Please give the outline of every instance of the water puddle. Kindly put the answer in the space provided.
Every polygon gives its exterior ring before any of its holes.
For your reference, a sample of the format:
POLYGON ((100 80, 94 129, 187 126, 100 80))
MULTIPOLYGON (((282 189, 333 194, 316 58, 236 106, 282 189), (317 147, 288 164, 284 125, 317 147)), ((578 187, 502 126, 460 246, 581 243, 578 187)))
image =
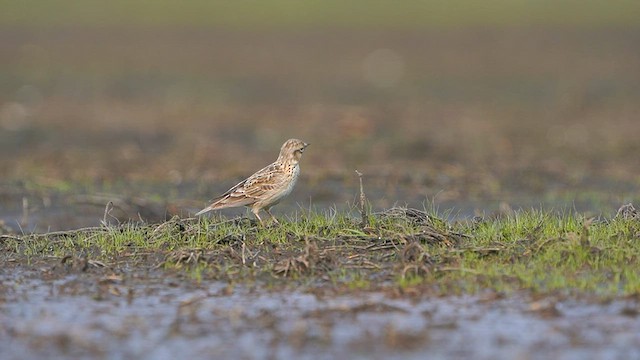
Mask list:
POLYGON ((434 298, 363 292, 344 295, 271 290, 258 287, 231 286, 221 282, 194 284, 176 277, 157 274, 127 278, 112 276, 96 279, 86 274, 67 275, 49 280, 38 270, 16 270, 11 274, 3 273, 0 295, 0 345, 3 359, 82 357, 168 359, 179 358, 340 358, 348 354, 353 358, 421 358, 530 359, 640 358, 640 304, 634 300, 619 300, 603 303, 547 298, 538 301, 522 296, 503 298, 491 296, 469 296, 434 298))

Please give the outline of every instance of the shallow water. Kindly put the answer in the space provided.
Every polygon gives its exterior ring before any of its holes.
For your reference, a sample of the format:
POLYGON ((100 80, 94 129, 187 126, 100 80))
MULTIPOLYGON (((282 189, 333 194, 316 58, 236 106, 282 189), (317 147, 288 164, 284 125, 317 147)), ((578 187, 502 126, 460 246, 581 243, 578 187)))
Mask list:
MULTIPOLYGON (((105 218, 105 206, 110 201, 114 203, 105 220, 113 224, 130 221, 162 222, 176 215, 185 218, 191 216, 207 204, 208 199, 226 190, 224 183, 213 189, 194 183, 186 183, 176 187, 167 183, 141 183, 104 188, 97 186, 87 188, 79 187, 69 191, 34 191, 17 184, 0 184, 0 220, 8 228, 17 233, 25 233, 67 230, 100 225, 105 218)), ((618 207, 634 199, 623 194, 632 193, 633 186, 628 183, 589 180, 579 186, 552 191, 542 194, 516 188, 506 190, 498 196, 468 197, 460 196, 453 198, 446 196, 446 188, 439 192, 426 193, 409 186, 389 186, 379 179, 372 179, 370 184, 365 182, 365 190, 373 212, 397 206, 405 206, 429 210, 435 208, 440 216, 451 221, 468 219, 477 215, 486 216, 510 209, 539 209, 585 213, 590 216, 612 217, 618 207), (618 189, 618 193, 611 193, 612 188, 618 189)), ((359 216, 353 204, 357 203, 359 190, 355 178, 350 183, 333 179, 311 184, 301 180, 290 196, 273 209, 273 213, 280 218, 292 218, 309 210, 324 213, 334 210, 342 212, 353 212, 355 216, 359 216)), ((216 212, 226 217, 243 216, 253 217, 246 208, 232 208, 216 212)))
POLYGON ((502 298, 482 295, 437 298, 393 295, 380 293, 357 293, 350 295, 326 295, 301 291, 275 291, 258 287, 230 286, 221 282, 204 282, 199 285, 176 278, 152 274, 148 277, 107 277, 96 279, 87 274, 67 275, 48 281, 40 270, 22 270, 18 267, 2 275, 0 310, 0 359, 79 358, 96 357, 114 359, 139 358, 160 359, 204 357, 257 359, 266 358, 344 358, 348 353, 351 358, 449 358, 502 359, 628 359, 640 357, 640 304, 635 300, 619 300, 603 303, 547 298, 538 301, 519 295, 502 298))

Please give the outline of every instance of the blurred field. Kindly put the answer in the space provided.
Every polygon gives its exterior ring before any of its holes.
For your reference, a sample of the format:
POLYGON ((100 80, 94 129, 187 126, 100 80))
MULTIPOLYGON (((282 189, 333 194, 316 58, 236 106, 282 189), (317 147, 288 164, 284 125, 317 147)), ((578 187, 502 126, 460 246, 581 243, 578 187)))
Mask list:
POLYGON ((595 0, 497 0, 482 1, 464 0, 410 0, 399 2, 358 0, 352 1, 324 0, 298 1, 294 0, 246 1, 217 1, 195 0, 177 2, 165 0, 153 1, 145 0, 129 1, 117 0, 106 2, 91 0, 81 2, 45 0, 41 1, 1 2, 0 22, 13 25, 41 27, 78 25, 94 27, 129 26, 137 27, 154 26, 222 27, 240 29, 272 28, 327 27, 366 28, 386 27, 410 29, 431 27, 551 25, 572 26, 637 26, 640 9, 640 3, 632 0, 599 1, 595 0))
POLYGON ((640 89, 640 3, 633 1, 492 1, 480 4, 472 1, 410 1, 394 7, 382 2, 298 2, 283 0, 268 3, 194 1, 179 5, 169 2, 37 2, 4 2, 0 4, 0 161, 3 183, 28 182, 73 192, 79 184, 93 184, 101 188, 116 183, 132 184, 149 182, 189 187, 191 200, 204 200, 272 160, 284 139, 297 136, 312 144, 302 163, 303 178, 294 196, 303 201, 346 202, 354 193, 341 187, 355 184, 354 168, 363 172, 377 205, 389 206, 395 202, 417 203, 436 196, 439 201, 506 201, 517 205, 540 201, 568 203, 582 197, 593 199, 590 206, 612 206, 636 199, 639 177, 640 89))

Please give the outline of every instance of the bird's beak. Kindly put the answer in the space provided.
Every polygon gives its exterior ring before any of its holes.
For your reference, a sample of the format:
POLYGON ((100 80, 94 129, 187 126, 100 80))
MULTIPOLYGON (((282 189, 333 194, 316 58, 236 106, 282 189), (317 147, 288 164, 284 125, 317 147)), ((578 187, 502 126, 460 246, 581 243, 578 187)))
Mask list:
POLYGON ((305 149, 311 144, 308 143, 304 143, 304 147, 305 149))

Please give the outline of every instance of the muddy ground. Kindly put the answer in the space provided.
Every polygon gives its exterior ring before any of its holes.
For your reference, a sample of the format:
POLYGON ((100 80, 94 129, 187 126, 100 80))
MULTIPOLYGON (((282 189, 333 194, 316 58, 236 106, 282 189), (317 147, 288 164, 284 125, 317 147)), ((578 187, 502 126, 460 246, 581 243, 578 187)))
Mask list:
MULTIPOLYGON (((492 28, 389 31, 339 29, 288 31, 281 30, 255 31, 191 28, 57 28, 46 30, 4 25, 0 31, 0 170, 0 215, 4 233, 39 232, 99 225, 107 202, 114 201, 113 222, 141 219, 157 223, 175 214, 186 217, 212 197, 274 159, 283 140, 295 136, 312 144, 302 160, 302 177, 292 197, 274 210, 278 216, 291 216, 300 208, 349 210, 357 192, 356 168, 365 174, 365 186, 374 210, 404 203, 419 208, 428 201, 445 210, 454 219, 522 207, 542 207, 611 216, 620 204, 638 201, 640 134, 640 41, 636 28, 492 28)), ((640 346, 637 299, 617 299, 606 302, 550 296, 485 294, 439 297, 390 291, 365 292, 327 287, 273 288, 213 281, 198 282, 179 272, 164 271, 143 265, 132 268, 91 268, 86 272, 60 265, 61 259, 12 257, 0 270, 0 358, 123 358, 223 357, 258 358, 336 358, 347 352, 366 358, 517 358, 530 359, 638 358, 640 346)))
POLYGON ((115 275, 112 270, 92 268, 87 272, 77 272, 50 261, 34 266, 3 265, 1 277, 0 338, 3 359, 46 358, 172 358, 176 356, 228 358, 342 358, 346 354, 358 358, 408 358, 547 359, 619 359, 640 357, 640 323, 638 319, 639 304, 637 299, 622 299, 604 302, 570 299, 555 296, 535 297, 517 295, 506 297, 493 293, 439 297, 398 291, 374 292, 359 292, 304 286, 297 289, 266 288, 249 284, 231 284, 220 281, 196 283, 179 274, 130 268, 115 275))

